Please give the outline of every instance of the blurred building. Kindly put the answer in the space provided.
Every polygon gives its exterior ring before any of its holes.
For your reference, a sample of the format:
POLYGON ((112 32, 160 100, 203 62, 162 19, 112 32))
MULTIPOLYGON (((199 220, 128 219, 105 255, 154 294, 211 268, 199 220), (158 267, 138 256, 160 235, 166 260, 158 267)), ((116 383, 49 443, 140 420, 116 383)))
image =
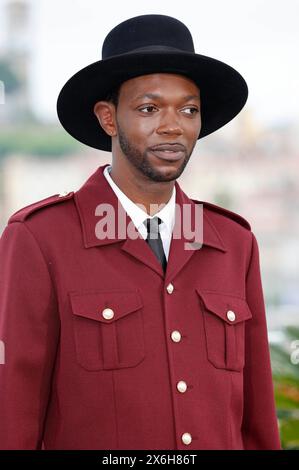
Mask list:
POLYGON ((30 38, 32 34, 31 27, 31 11, 30 4, 25 0, 8 0, 2 4, 2 10, 0 13, 3 17, 4 29, 4 39, 0 47, 0 80, 4 83, 5 99, 4 104, 0 108, 0 122, 9 124, 23 121, 31 115, 29 91, 31 56, 30 38))

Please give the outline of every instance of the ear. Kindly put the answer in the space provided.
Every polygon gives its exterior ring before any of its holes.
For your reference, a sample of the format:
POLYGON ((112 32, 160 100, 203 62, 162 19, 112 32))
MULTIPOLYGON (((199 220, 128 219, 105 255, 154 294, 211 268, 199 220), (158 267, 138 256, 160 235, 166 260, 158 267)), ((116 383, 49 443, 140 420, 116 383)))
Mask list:
POLYGON ((101 126, 108 135, 112 137, 116 135, 115 114, 115 109, 114 104, 107 101, 98 101, 94 106, 94 113, 96 116, 101 126))

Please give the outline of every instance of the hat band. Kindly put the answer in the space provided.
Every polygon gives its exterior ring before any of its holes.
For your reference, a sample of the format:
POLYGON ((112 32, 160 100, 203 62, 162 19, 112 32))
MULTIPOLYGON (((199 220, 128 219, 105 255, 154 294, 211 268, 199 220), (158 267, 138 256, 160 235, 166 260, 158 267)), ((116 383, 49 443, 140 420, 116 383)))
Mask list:
POLYGON ((168 52, 184 53, 189 52, 187 53, 193 52, 194 54, 194 48, 184 49, 163 45, 150 45, 146 46, 140 47, 127 51, 123 51, 121 54, 117 53, 107 55, 103 53, 102 54, 102 59, 108 59, 116 56, 119 57, 120 55, 133 54, 137 52, 156 52, 154 51, 161 52, 165 52, 170 51, 168 52))
MULTIPOLYGON (((102 59, 108 59, 117 56, 128 54, 133 54, 136 52, 153 52, 157 51, 164 52, 170 51, 171 52, 178 52, 180 53, 187 52, 182 49, 176 48, 171 46, 155 45, 149 45, 151 46, 147 46, 136 48, 137 49, 132 49, 129 51, 122 52, 122 54, 111 54, 107 56, 102 55, 102 59)), ((186 51, 189 52, 191 51, 186 51)))
POLYGON ((185 50, 171 46, 157 45, 148 45, 150 46, 146 46, 133 49, 129 52, 144 51, 168 51, 185 52, 185 51, 189 52, 193 52, 195 51, 185 50))

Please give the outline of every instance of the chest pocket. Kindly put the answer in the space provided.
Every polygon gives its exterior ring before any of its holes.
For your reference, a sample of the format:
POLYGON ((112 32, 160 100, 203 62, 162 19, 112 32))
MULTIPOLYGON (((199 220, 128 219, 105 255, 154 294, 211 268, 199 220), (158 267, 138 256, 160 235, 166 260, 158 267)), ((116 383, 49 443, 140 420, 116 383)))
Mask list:
POLYGON ((245 364, 245 327, 246 321, 252 318, 252 314, 245 299, 228 294, 219 293, 210 291, 202 291, 197 289, 200 301, 204 327, 208 360, 217 368, 237 371, 241 371, 245 364))
POLYGON ((87 293, 79 293, 71 292, 70 297, 73 316, 73 323, 77 360, 81 366, 88 370, 100 370, 119 369, 137 366, 145 357, 144 337, 142 309, 143 305, 142 299, 138 291, 118 290, 104 290, 87 293))

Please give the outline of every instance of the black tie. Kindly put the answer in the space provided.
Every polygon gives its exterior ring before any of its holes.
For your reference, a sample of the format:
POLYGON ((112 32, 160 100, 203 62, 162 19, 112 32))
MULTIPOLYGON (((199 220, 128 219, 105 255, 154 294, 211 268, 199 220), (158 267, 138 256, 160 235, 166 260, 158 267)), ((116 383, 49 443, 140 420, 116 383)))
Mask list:
POLYGON ((153 251, 157 258, 161 264, 164 272, 164 274, 166 270, 167 262, 163 247, 163 246, 159 229, 159 226, 162 221, 159 217, 155 217, 151 218, 147 218, 144 222, 148 233, 146 241, 153 251))

